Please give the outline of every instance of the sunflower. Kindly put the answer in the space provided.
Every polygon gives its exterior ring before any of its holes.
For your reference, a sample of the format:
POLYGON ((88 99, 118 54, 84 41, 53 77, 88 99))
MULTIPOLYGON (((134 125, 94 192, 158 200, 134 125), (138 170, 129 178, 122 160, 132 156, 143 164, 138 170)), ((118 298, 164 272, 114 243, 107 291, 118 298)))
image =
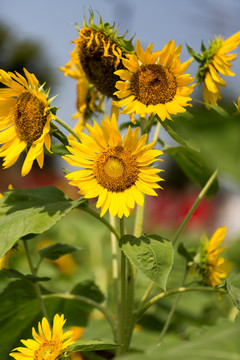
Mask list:
POLYGON ((158 194, 153 190, 161 187, 156 183, 162 179, 157 175, 161 170, 149 166, 156 160, 161 161, 157 157, 162 154, 162 151, 153 149, 155 142, 146 145, 147 137, 146 133, 138 139, 139 129, 137 127, 133 132, 130 126, 123 141, 118 128, 116 118, 114 114, 111 118, 108 115, 106 120, 102 120, 101 127, 94 121, 93 127, 87 124, 89 135, 82 133, 80 135, 81 144, 71 140, 68 149, 72 155, 67 155, 63 157, 70 165, 77 166, 83 169, 67 174, 66 178, 70 180, 70 184, 79 188, 79 193, 83 195, 87 198, 98 198, 96 207, 101 209, 100 217, 104 215, 109 208, 111 216, 119 215, 120 219, 123 215, 129 216, 136 203, 143 206, 144 200, 143 193, 154 196, 158 194))
POLYGON ((225 247, 220 247, 220 246, 224 240, 226 233, 226 227, 220 227, 215 231, 210 240, 206 237, 203 239, 202 244, 200 251, 200 272, 202 275, 204 283, 211 286, 215 286, 221 284, 222 280, 227 276, 231 268, 231 263, 226 261, 224 257, 219 257, 219 254, 225 250, 225 247))
POLYGON ((238 47, 237 46, 240 44, 240 31, 225 40, 222 36, 216 37, 212 42, 210 40, 208 50, 203 44, 201 54, 195 53, 192 49, 188 47, 189 52, 197 62, 199 62, 199 67, 197 75, 196 75, 199 83, 203 83, 203 98, 208 109, 210 105, 217 105, 218 100, 222 99, 221 94, 221 86, 224 87, 226 86, 226 82, 221 78, 219 74, 226 76, 233 76, 235 75, 230 69, 232 66, 231 62, 236 58, 237 54, 227 54, 238 47))
POLYGON ((114 98, 114 92, 116 91, 115 84, 118 78, 114 73, 117 69, 123 69, 122 58, 125 57, 125 54, 134 50, 131 40, 124 39, 124 35, 120 36, 117 35, 118 28, 114 29, 115 24, 111 26, 108 22, 103 23, 101 16, 100 21, 98 25, 95 25, 93 21, 93 12, 90 11, 90 16, 89 23, 88 25, 84 19, 83 27, 80 29, 78 28, 79 37, 73 41, 76 45, 75 50, 78 54, 78 58, 89 82, 103 95, 109 98, 114 98))
POLYGON ((46 359, 47 360, 54 360, 58 359, 66 351, 68 346, 75 342, 72 339, 72 331, 68 331, 63 334, 63 326, 66 321, 63 314, 60 316, 56 314, 53 320, 53 328, 51 332, 50 326, 45 316, 38 324, 39 335, 36 332, 33 326, 32 330, 32 334, 34 339, 22 340, 21 341, 25 347, 19 347, 13 350, 18 352, 11 352, 10 356, 17 360, 25 360, 29 359, 40 360, 46 359))
POLYGON ((0 149, 0 157, 4 157, 3 167, 7 168, 13 165, 18 159, 21 153, 26 150, 27 154, 22 167, 22 176, 25 176, 31 170, 34 160, 36 159, 40 167, 43 168, 44 156, 44 145, 49 152, 51 144, 50 129, 50 123, 55 117, 50 106, 51 100, 48 99, 48 93, 44 92, 42 87, 39 87, 39 83, 34 74, 30 73, 24 68, 25 78, 18 73, 5 72, 4 70, 0 70, 0 80, 2 84, 6 85, 6 88, 0 89, 0 144, 3 144, 0 149))
POLYGON ((181 50, 181 46, 175 47, 174 41, 169 41, 162 51, 152 52, 152 44, 149 45, 145 51, 142 48, 138 40, 136 41, 136 54, 127 55, 127 59, 121 59, 126 69, 116 71, 115 74, 121 78, 121 81, 117 81, 116 86, 118 90, 114 94, 122 100, 111 102, 116 106, 126 106, 122 111, 123 114, 135 113, 143 117, 153 114, 157 114, 163 122, 166 118, 171 119, 171 114, 182 113, 186 111, 185 107, 190 105, 186 103, 192 99, 189 96, 193 90, 194 85, 187 85, 194 80, 189 75, 184 73, 190 64, 190 60, 181 64, 179 57, 181 50))
MULTIPOLYGON (((77 112, 71 117, 77 120, 77 123, 74 129, 74 131, 78 134, 84 129, 87 121, 91 117, 93 113, 97 112, 97 113, 101 112, 103 97, 99 97, 99 92, 94 87, 88 80, 79 60, 76 47, 70 54, 71 60, 63 67, 58 68, 64 72, 64 76, 69 76, 77 81, 76 89, 77 95, 76 104, 77 112)), ((69 139, 73 139, 73 137, 70 133, 69 139)))

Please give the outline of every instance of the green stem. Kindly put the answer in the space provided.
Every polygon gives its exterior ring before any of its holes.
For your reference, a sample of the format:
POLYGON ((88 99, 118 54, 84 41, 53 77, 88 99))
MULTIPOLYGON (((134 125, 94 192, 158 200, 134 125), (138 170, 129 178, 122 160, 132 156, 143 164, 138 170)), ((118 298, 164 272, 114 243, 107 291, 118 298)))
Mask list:
MULTIPOLYGON (((119 324, 119 332, 118 337, 119 341, 118 342, 119 346, 117 355, 118 354, 119 355, 123 354, 125 345, 124 343, 125 333, 125 320, 126 300, 126 257, 123 251, 121 249, 121 297, 120 310, 118 322, 119 324)), ((122 237, 124 234, 124 220, 120 218, 120 236, 122 237)))
MULTIPOLYGON (((111 232, 111 239, 112 259, 112 276, 113 282, 114 300, 115 314, 119 314, 120 309, 119 306, 120 306, 119 301, 119 282, 118 263, 118 244, 116 236, 111 232)), ((110 217, 110 223, 113 228, 115 228, 116 224, 116 218, 111 216, 110 217)), ((115 325, 118 326, 118 324, 115 325)))
POLYGON ((144 198, 144 205, 142 206, 139 205, 137 206, 136 215, 134 229, 134 234, 136 237, 140 237, 142 234, 143 221, 144 217, 145 203, 145 197, 143 194, 144 198))
POLYGON ((79 137, 75 131, 68 125, 62 120, 59 118, 57 117, 56 116, 55 121, 63 127, 70 133, 80 142, 81 142, 81 141, 79 137))
MULTIPOLYGON (((176 309, 181 296, 181 293, 178 293, 176 296, 174 303, 172 305, 171 309, 169 313, 166 321, 162 330, 160 334, 159 341, 158 340, 157 346, 160 346, 163 338, 165 335, 168 329, 171 322, 171 321, 176 309)), ((187 274, 188 267, 186 266, 183 276, 180 282, 179 287, 182 287, 185 281, 187 274)))
POLYGON ((185 227, 196 209, 199 204, 216 178, 218 174, 219 170, 217 169, 212 175, 207 182, 204 187, 199 194, 197 198, 189 211, 181 225, 176 233, 172 242, 173 246, 175 244, 185 227))
POLYGON ((81 207, 83 206, 79 207, 79 210, 81 210, 91 215, 101 222, 115 235, 118 240, 120 239, 120 236, 116 229, 104 218, 99 216, 99 214, 93 210, 87 207, 81 207))
POLYGON ((180 293, 183 293, 193 291, 197 291, 216 292, 226 293, 226 290, 222 288, 208 287, 201 286, 197 286, 195 287, 181 287, 164 292, 161 293, 157 295, 152 298, 147 302, 138 308, 135 314, 136 319, 140 319, 146 310, 154 304, 160 300, 168 296, 180 293))
MULTIPOLYGON (((43 299, 40 286, 38 282, 34 282, 33 284, 37 298, 38 298, 43 315, 45 317, 49 320, 45 305, 43 299)), ((37 273, 35 268, 34 268, 30 253, 27 240, 22 239, 24 247, 29 265, 31 271, 31 275, 36 276, 37 273)))
POLYGON ((105 307, 102 306, 98 303, 91 299, 80 295, 68 294, 59 293, 55 293, 53 294, 43 295, 42 297, 44 300, 56 297, 59 298, 69 300, 75 300, 83 302, 94 307, 100 311, 105 317, 111 327, 114 336, 115 342, 116 340, 116 336, 115 323, 112 316, 105 307))

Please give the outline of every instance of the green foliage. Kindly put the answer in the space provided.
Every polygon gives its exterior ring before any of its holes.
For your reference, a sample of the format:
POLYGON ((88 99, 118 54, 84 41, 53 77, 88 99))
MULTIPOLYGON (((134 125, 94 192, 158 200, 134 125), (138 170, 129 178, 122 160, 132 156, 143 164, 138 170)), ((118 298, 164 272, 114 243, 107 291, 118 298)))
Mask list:
POLYGON ((171 242, 164 238, 160 236, 156 235, 145 235, 138 238, 132 235, 124 235, 120 240, 120 246, 126 255, 143 274, 153 281, 163 289, 167 288, 166 287, 167 279, 173 263, 173 248, 171 242))
POLYGON ((49 229, 72 209, 77 207, 86 200, 81 199, 73 201, 66 197, 66 195, 58 189, 52 186, 33 189, 27 189, 11 190, 5 193, 3 198, 0 201, 0 236, 1 240, 0 245, 0 257, 4 255, 16 242, 20 238, 28 234, 39 234, 49 229))
POLYGON ((48 277, 40 277, 30 274, 25 275, 18 271, 14 269, 4 269, 0 271, 9 278, 22 279, 28 280, 34 283, 36 282, 43 281, 47 281, 51 279, 48 277))
MULTIPOLYGON (((32 338, 31 330, 32 326, 36 327, 38 321, 42 320, 42 314, 38 299, 36 297, 35 291, 31 282, 24 280, 17 280, 10 283, 0 294, 0 335, 2 343, 1 346, 1 360, 8 359, 8 354, 14 347, 19 346, 20 339, 32 338)), ((86 326, 88 321, 89 314, 93 310, 93 306, 88 304, 83 301, 58 297, 43 288, 42 289, 45 304, 51 320, 56 313, 64 314, 67 321, 67 326, 86 326)), ((80 295, 100 303, 104 297, 98 287, 91 281, 86 281, 75 286, 71 293, 75 295, 80 295)))
POLYGON ((56 260, 62 256, 68 254, 72 253, 78 250, 75 246, 69 245, 67 244, 58 243, 51 245, 43 249, 42 249, 38 252, 41 258, 45 258, 51 260, 56 260))
POLYGON ((107 350, 116 348, 119 345, 114 344, 110 341, 108 342, 97 340, 78 340, 68 348, 69 352, 70 353, 80 351, 92 351, 107 350))
POLYGON ((240 310, 240 274, 231 274, 226 280, 226 287, 229 295, 235 307, 240 310))
MULTIPOLYGON (((209 165, 206 160, 201 153, 190 148, 185 147, 181 146, 175 146, 173 147, 167 147, 165 151, 168 155, 174 159, 189 179, 196 184, 203 188, 214 171, 209 165)), ((216 194, 219 188, 218 181, 216 178, 213 183, 207 192, 206 197, 210 198, 216 194)))
POLYGON ((202 360, 217 360, 221 359, 236 360, 240 360, 240 347, 239 338, 240 332, 238 323, 233 323, 226 321, 224 321, 214 326, 203 329, 199 329, 186 341, 174 340, 170 341, 165 346, 164 342, 160 347, 154 347, 148 350, 148 352, 144 353, 131 354, 121 357, 122 360, 167 360, 183 360, 187 359, 202 360))

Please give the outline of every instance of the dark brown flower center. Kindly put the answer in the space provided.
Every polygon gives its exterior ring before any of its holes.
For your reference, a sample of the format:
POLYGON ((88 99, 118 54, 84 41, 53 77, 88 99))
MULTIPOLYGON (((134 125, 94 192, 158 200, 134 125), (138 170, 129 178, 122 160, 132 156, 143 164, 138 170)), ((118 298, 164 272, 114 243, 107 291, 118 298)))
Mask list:
POLYGON ((29 143, 33 143, 36 140, 42 135, 43 129, 47 121, 47 117, 44 113, 45 106, 44 102, 39 99, 34 95, 29 92, 23 92, 17 99, 14 112, 14 120, 15 128, 17 135, 21 140, 29 143))
POLYGON ((148 65, 142 65, 133 75, 131 81, 131 86, 132 92, 135 96, 138 101, 146 105, 151 105, 164 104, 172 100, 176 94, 177 88, 177 84, 174 75, 166 68, 161 65, 155 64, 150 64, 148 65))
POLYGON ((92 83, 96 88, 100 92, 108 97, 115 98, 113 94, 116 91, 115 84, 119 77, 113 73, 116 71, 124 68, 121 59, 124 55, 120 47, 108 37, 101 32, 88 28, 81 29, 79 38, 77 42, 78 45, 80 61, 83 69, 90 83, 92 83))
POLYGON ((98 183, 109 191, 114 192, 122 192, 127 189, 134 185, 138 178, 139 170, 138 164, 135 158, 129 151, 125 149, 121 146, 116 147, 107 149, 107 150, 99 154, 94 162, 93 169, 93 173, 98 183))

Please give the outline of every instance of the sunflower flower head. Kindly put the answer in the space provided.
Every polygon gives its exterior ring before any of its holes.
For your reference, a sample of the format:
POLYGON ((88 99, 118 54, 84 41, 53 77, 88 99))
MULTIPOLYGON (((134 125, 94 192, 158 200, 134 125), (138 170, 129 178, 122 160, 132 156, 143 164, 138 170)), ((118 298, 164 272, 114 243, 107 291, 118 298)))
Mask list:
POLYGON ((134 208, 136 203, 143 207, 144 199, 143 193, 154 196, 158 195, 154 189, 161 188, 157 183, 162 180, 157 174, 162 170, 151 167, 151 163, 162 160, 157 158, 162 154, 162 151, 153 149, 155 142, 146 145, 147 138, 147 134, 139 137, 139 128, 132 130, 130 125, 123 141, 118 128, 115 114, 101 122, 101 127, 94 121, 93 127, 87 124, 89 135, 82 133, 80 135, 81 144, 75 141, 70 141, 70 146, 68 148, 71 154, 63 157, 70 165, 77 166, 82 169, 65 175, 70 182, 70 184, 79 188, 79 193, 85 196, 85 198, 97 198, 96 208, 101 208, 101 217, 109 210, 111 216, 117 215, 121 218, 124 214, 127 218, 134 208))
POLYGON ((53 320, 53 326, 52 331, 46 318, 44 317, 41 322, 38 323, 38 327, 39 335, 35 330, 33 326, 32 330, 32 334, 34 339, 22 340, 21 341, 25 347, 19 347, 14 349, 10 354, 14 359, 19 360, 25 360, 29 359, 40 360, 57 360, 60 356, 64 354, 70 344, 74 343, 72 336, 73 331, 68 331, 63 334, 63 327, 66 321, 63 315, 60 316, 56 314, 53 320))
POLYGON ((51 122, 55 117, 56 108, 50 106, 52 99, 48 99, 48 92, 44 91, 43 86, 39 86, 39 82, 35 76, 24 69, 25 77, 17 73, 6 72, 0 69, 0 82, 7 87, 0 89, 0 144, 3 144, 0 149, 0 157, 4 157, 3 167, 7 168, 11 166, 16 162, 23 151, 28 152, 22 167, 22 176, 24 176, 31 170, 34 160, 36 159, 40 167, 43 168, 44 156, 44 145, 50 153, 51 142, 50 131, 51 122))
POLYGON ((224 87, 226 86, 226 82, 222 79, 220 75, 227 76, 233 76, 235 75, 230 69, 232 66, 231 62, 236 58, 237 54, 227 54, 237 48, 240 43, 240 31, 225 40, 224 40, 222 36, 216 37, 213 41, 209 40, 209 46, 207 49, 202 43, 201 53, 199 54, 189 47, 188 46, 188 50, 190 54, 199 64, 199 68, 196 76, 198 83, 203 83, 203 97, 207 108, 209 108, 209 105, 217 105, 218 100, 222 99, 221 94, 221 86, 224 87))
MULTIPOLYGON (((71 59, 64 67, 60 67, 59 69, 64 72, 64 76, 69 76, 77 81, 76 88, 77 97, 76 98, 76 106, 77 112, 71 117, 75 120, 77 120, 77 123, 74 130, 78 135, 85 127, 87 121, 91 118, 93 114, 100 113, 103 111, 102 106, 103 101, 103 97, 99 93, 95 87, 89 82, 79 60, 79 57, 77 53, 77 49, 76 48, 70 53, 71 59)), ((69 135, 69 139, 73 139, 73 135, 69 135)))
POLYGON ((199 269, 203 280, 203 283, 207 285, 214 286, 221 284, 222 280, 227 276, 231 268, 231 263, 226 261, 225 257, 220 257, 219 254, 225 250, 225 247, 220 247, 225 238, 226 232, 226 227, 220 227, 215 231, 210 240, 205 236, 202 238, 200 250, 195 259, 198 264, 199 269))
POLYGON ((132 43, 132 39, 128 40, 124 38, 125 34, 121 36, 117 35, 118 28, 114 29, 115 24, 111 25, 107 22, 103 22, 101 16, 99 24, 95 25, 93 21, 93 12, 90 11, 89 25, 84 18, 82 29, 78 28, 79 37, 74 42, 76 45, 76 49, 82 68, 85 73, 88 80, 102 95, 112 98, 114 98, 114 92, 116 91, 115 84, 118 78, 114 73, 117 69, 123 69, 122 58, 124 58, 126 53, 132 52, 134 49, 132 43))
POLYGON ((184 73, 190 64, 190 60, 181 64, 179 57, 181 50, 181 46, 175 47, 174 41, 169 41, 165 47, 160 51, 152 52, 152 43, 147 47, 145 51, 142 48, 138 39, 136 45, 136 54, 131 54, 127 55, 127 59, 122 60, 125 69, 118 70, 114 73, 122 79, 116 82, 116 89, 115 95, 122 100, 116 101, 112 101, 112 104, 119 107, 124 107, 121 113, 128 114, 135 113, 143 117, 153 114, 157 114, 163 122, 166 118, 171 119, 171 114, 181 113, 186 111, 185 107, 190 105, 186 103, 192 99, 189 96, 193 90, 193 85, 189 85, 194 79, 188 75, 184 73))

